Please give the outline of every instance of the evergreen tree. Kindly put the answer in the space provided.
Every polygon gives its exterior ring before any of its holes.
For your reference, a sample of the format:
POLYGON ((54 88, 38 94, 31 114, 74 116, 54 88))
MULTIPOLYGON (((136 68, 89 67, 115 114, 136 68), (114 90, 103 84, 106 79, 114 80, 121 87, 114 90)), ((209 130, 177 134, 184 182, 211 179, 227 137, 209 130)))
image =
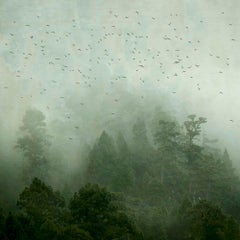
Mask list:
POLYGON ((17 202, 17 206, 22 209, 23 213, 27 214, 34 223, 39 226, 44 223, 48 219, 53 219, 61 224, 64 212, 65 202, 64 198, 61 196, 59 192, 54 192, 52 188, 44 183, 35 177, 29 187, 27 187, 20 193, 19 198, 17 202))
POLYGON ((112 181, 116 165, 117 160, 117 156, 114 144, 112 139, 104 130, 103 132, 91 151, 90 150, 89 157, 89 162, 87 170, 87 181, 101 184, 105 186, 110 186, 112 181))
POLYGON ((115 191, 125 191, 125 192, 129 190, 133 187, 135 180, 134 172, 133 169, 132 154, 125 139, 121 133, 119 133, 117 140, 117 157, 116 168, 114 171, 114 178, 112 182, 112 189, 115 191))
POLYGON ((120 206, 115 202, 116 196, 108 191, 104 188, 101 188, 97 185, 88 184, 80 189, 78 193, 75 193, 73 197, 70 201, 70 209, 73 219, 74 223, 79 225, 80 228, 90 233, 93 239, 119 239, 136 234, 134 226, 129 219, 120 206))
POLYGON ((6 239, 9 240, 23 240, 25 239, 23 229, 22 230, 21 226, 15 216, 10 212, 7 217, 6 219, 5 226, 5 231, 6 239))
POLYGON ((20 149, 24 154, 24 155, 27 160, 27 165, 24 173, 24 177, 28 179, 25 180, 30 180, 34 177, 38 177, 44 179, 47 174, 48 166, 49 168, 46 152, 46 150, 50 143, 49 141, 49 137, 46 132, 46 128, 45 117, 42 112, 35 109, 27 110, 23 118, 23 124, 20 128, 21 133, 22 131, 23 136, 18 138, 16 148, 20 149))
POLYGON ((179 138, 180 134, 178 130, 177 131, 177 126, 175 122, 168 122, 160 119, 159 124, 159 128, 156 134, 155 135, 155 142, 157 146, 158 150, 157 152, 159 157, 158 158, 160 162, 160 170, 161 182, 163 185, 166 172, 165 174, 167 166, 169 169, 169 165, 173 165, 176 160, 177 156, 176 155, 176 151, 178 147, 179 143, 179 138))
POLYGON ((135 124, 134 124, 132 129, 133 139, 133 169, 135 173, 135 178, 136 182, 139 192, 143 191, 144 182, 146 173, 148 173, 150 170, 151 161, 153 158, 154 153, 148 139, 146 126, 144 121, 140 119, 138 119, 135 124))

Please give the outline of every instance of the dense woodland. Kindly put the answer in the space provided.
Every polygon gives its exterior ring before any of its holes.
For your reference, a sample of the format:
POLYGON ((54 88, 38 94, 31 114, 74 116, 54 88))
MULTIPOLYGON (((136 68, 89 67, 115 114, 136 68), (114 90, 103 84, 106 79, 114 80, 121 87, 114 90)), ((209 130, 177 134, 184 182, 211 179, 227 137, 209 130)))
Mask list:
POLYGON ((21 168, 16 171, 6 171, 6 167, 2 167, 1 173, 0 198, 1 209, 0 214, 0 239, 7 240, 20 239, 35 240, 45 240, 102 239, 111 240, 115 239, 168 240, 231 240, 240 239, 240 179, 233 166, 227 150, 215 147, 213 141, 202 136, 202 127, 207 124, 207 119, 193 115, 188 115, 182 125, 167 114, 158 115, 149 127, 142 118, 136 119, 135 123, 127 129, 127 136, 119 129, 115 129, 116 134, 110 135, 106 129, 96 139, 94 144, 81 149, 83 153, 79 159, 79 166, 73 174, 71 180, 59 183, 62 187, 57 190, 51 179, 51 174, 59 169, 53 167, 53 158, 49 150, 51 146, 51 137, 48 132, 48 128, 44 114, 36 109, 30 109, 25 113, 13 151, 17 152, 24 160, 21 168), (17 187, 14 194, 9 194, 8 184, 11 174, 15 174, 18 170, 22 183, 15 183, 17 187))

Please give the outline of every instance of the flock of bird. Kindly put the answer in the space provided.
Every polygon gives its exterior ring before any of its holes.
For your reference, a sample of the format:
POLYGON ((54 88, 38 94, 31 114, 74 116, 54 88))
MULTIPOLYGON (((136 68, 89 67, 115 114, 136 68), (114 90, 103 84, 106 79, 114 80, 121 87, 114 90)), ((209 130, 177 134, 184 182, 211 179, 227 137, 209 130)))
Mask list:
MULTIPOLYGON (((206 71, 206 63, 211 62, 219 67, 213 74, 216 79, 226 77, 224 72, 231 68, 231 56, 207 50, 204 34, 193 34, 197 30, 182 20, 182 15, 178 13, 169 13, 167 18, 163 20, 161 16, 149 16, 139 10, 135 10, 131 15, 123 15, 114 11, 108 10, 104 21, 94 22, 79 18, 73 18, 63 24, 50 19, 48 24, 41 15, 36 15, 32 21, 23 23, 15 19, 8 23, 8 30, 3 33, 0 42, 1 58, 8 70, 9 77, 0 84, 1 95, 6 91, 11 91, 11 88, 17 89, 14 85, 22 86, 21 95, 17 101, 30 102, 36 100, 53 99, 46 104, 46 110, 51 110, 54 102, 58 102, 57 107, 64 105, 68 100, 72 90, 77 94, 79 90, 79 107, 86 107, 87 103, 85 98, 81 94, 90 96, 100 92, 115 104, 119 104, 121 100, 116 93, 117 89, 130 86, 132 91, 140 92, 139 101, 145 101, 145 89, 157 88, 173 95, 178 94, 178 87, 181 82, 189 82, 192 87, 191 91, 201 92, 204 87, 197 77, 206 71)), ((197 24, 200 30, 211 24, 207 20, 199 19, 197 24)), ((231 35, 225 44, 238 44, 238 39, 231 35)), ((216 88, 216 94, 224 95, 224 90, 216 88)), ((232 28, 234 23, 227 23, 223 28, 232 28)), ((225 12, 221 11, 218 16, 224 16, 225 12)), ((110 114, 114 116, 116 112, 111 110, 110 114)), ((65 118, 70 120, 71 116, 67 114, 65 118)), ((75 126, 76 131, 80 126, 75 126)))

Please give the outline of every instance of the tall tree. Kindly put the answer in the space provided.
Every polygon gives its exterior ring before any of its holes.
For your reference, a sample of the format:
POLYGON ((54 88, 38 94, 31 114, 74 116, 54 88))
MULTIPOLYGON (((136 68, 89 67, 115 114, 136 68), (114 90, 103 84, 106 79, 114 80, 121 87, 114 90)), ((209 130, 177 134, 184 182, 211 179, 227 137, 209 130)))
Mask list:
POLYGON ((201 133, 201 125, 207 122, 206 118, 202 117, 196 118, 196 115, 193 114, 188 116, 188 120, 185 121, 184 124, 186 132, 187 142, 187 150, 186 152, 188 156, 189 161, 191 162, 200 156, 199 155, 201 148, 200 146, 195 144, 194 142, 201 133))
POLYGON ((28 180, 34 177, 46 178, 46 171, 48 167, 48 163, 46 151, 50 143, 49 138, 47 134, 46 128, 45 117, 42 112, 36 109, 27 110, 23 118, 23 123, 20 129, 23 136, 19 137, 17 141, 16 148, 21 149, 24 155, 27 160, 26 167, 24 175, 28 180))
POLYGON ((152 160, 153 154, 153 150, 148 138, 146 125, 144 121, 140 119, 138 119, 135 124, 134 124, 132 129, 133 143, 133 151, 132 151, 134 155, 133 160, 133 167, 135 172, 136 180, 136 184, 138 185, 139 191, 144 185, 144 180, 146 172, 148 172, 150 165, 150 161, 152 160))
POLYGON ((136 231, 134 226, 130 220, 121 206, 116 202, 117 196, 109 192, 104 188, 102 188, 97 185, 88 184, 83 187, 76 193, 70 201, 70 208, 71 214, 73 218, 73 222, 79 226, 82 229, 90 233, 93 238, 97 240, 100 239, 134 239, 130 237, 135 235, 136 231))
POLYGON ((65 201, 59 192, 55 192, 50 186, 44 185, 46 184, 37 178, 34 178, 32 182, 29 187, 27 187, 20 193, 19 198, 17 202, 17 206, 25 213, 33 219, 35 223, 41 224, 47 219, 58 219, 59 223, 61 221, 62 215, 61 215, 65 206, 65 201))
POLYGON ((117 159, 115 172, 113 182, 113 190, 116 191, 124 191, 128 190, 133 186, 134 180, 134 175, 132 159, 132 154, 124 137, 120 132, 117 139, 117 159))
POLYGON ((157 146, 158 150, 157 152, 159 157, 160 163, 160 170, 161 182, 163 185, 164 181, 165 171, 166 165, 170 165, 174 162, 174 158, 176 161, 176 151, 178 147, 179 143, 179 138, 180 134, 177 128, 177 126, 175 122, 170 122, 162 120, 159 121, 159 126, 158 130, 155 135, 155 142, 157 146))
POLYGON ((185 121, 184 124, 185 127, 187 132, 188 142, 189 140, 189 145, 192 146, 194 141, 196 138, 196 137, 200 135, 201 131, 201 126, 202 124, 207 122, 206 118, 202 117, 200 117, 197 119, 196 120, 196 115, 192 114, 193 115, 189 115, 188 118, 190 120, 185 121))
POLYGON ((90 151, 88 160, 89 162, 87 170, 87 180, 90 182, 98 183, 103 185, 106 186, 110 186, 112 181, 114 172, 116 169, 116 164, 117 156, 114 144, 112 138, 104 131, 103 131, 100 137, 97 141, 92 150, 90 151))

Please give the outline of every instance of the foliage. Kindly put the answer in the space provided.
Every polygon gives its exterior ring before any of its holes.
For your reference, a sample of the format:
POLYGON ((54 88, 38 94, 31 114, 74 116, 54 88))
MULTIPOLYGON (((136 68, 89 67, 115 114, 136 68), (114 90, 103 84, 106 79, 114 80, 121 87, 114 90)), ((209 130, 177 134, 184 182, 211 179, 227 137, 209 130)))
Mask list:
POLYGON ((127 216, 121 209, 121 208, 114 203, 114 195, 108 192, 105 188, 101 188, 97 185, 86 184, 86 186, 80 189, 78 193, 75 193, 73 197, 70 202, 70 210, 73 217, 74 223, 79 225, 83 229, 91 234, 94 239, 111 239, 122 236, 125 236, 129 234, 134 234, 134 228, 127 216))
POLYGON ((59 192, 54 192, 50 186, 46 186, 40 179, 34 178, 30 186, 25 188, 21 194, 20 194, 18 199, 17 204, 30 218, 35 224, 39 225, 43 224, 46 220, 50 219, 54 219, 55 221, 60 222, 63 214, 63 210, 65 205, 65 201, 59 192))
POLYGON ((220 208, 213 205, 206 201, 201 201, 191 208, 188 216, 190 224, 189 235, 194 239, 218 240, 228 239, 239 239, 240 235, 239 228, 237 224, 234 220, 223 213, 220 208), (230 237, 231 234, 231 238, 230 237))
POLYGON ((113 177, 113 170, 115 166, 116 162, 116 151, 112 140, 108 134, 104 131, 103 132, 91 151, 90 150, 89 157, 89 163, 87 173, 87 180, 93 182, 105 185, 109 185, 110 184, 113 177), (103 169, 102 166, 106 166, 103 169))
POLYGON ((240 239, 239 233, 240 211, 240 180, 234 168, 227 150, 223 150, 212 147, 212 141, 197 141, 201 133, 201 129, 207 119, 191 114, 182 126, 171 118, 164 116, 159 116, 159 122, 155 119, 152 127, 153 135, 147 133, 149 128, 142 119, 138 119, 129 132, 133 136, 125 136, 121 132, 114 138, 104 131, 85 155, 85 162, 81 157, 81 164, 84 168, 76 171, 78 175, 69 185, 65 184, 68 194, 69 204, 65 204, 65 200, 62 195, 43 182, 42 170, 48 166, 47 153, 48 138, 44 114, 36 110, 28 110, 25 115, 21 129, 23 136, 18 139, 17 147, 22 150, 29 164, 27 176, 34 176, 32 183, 20 193, 17 203, 18 209, 13 209, 12 213, 0 212, 0 239, 15 239, 38 240, 49 239, 58 240, 91 239, 111 240, 116 239, 153 240, 202 240, 215 239, 219 240, 240 239), (73 195, 75 186, 83 186, 73 195))
POLYGON ((123 202, 123 198, 106 190, 98 185, 87 184, 74 194, 69 203, 69 208, 66 208, 64 199, 59 193, 52 190, 52 188, 35 177, 29 187, 25 188, 19 196, 17 204, 21 210, 12 215, 11 211, 7 216, 0 214, 0 235, 2 240, 32 240, 30 239, 41 240, 49 239, 58 240, 74 240, 80 239, 84 240, 103 239, 109 240, 116 239, 139 239, 134 223, 130 219, 124 206, 123 202))
POLYGON ((184 124, 186 131, 187 131, 187 135, 189 140, 189 144, 190 146, 192 145, 195 138, 200 135, 201 131, 201 126, 202 124, 207 122, 206 118, 200 117, 197 119, 196 120, 196 115, 192 114, 194 115, 189 115, 188 118, 190 120, 185 121, 184 124))
POLYGON ((33 177, 38 176, 44 178, 47 172, 48 162, 46 154, 46 150, 50 143, 49 141, 49 137, 46 132, 46 128, 45 117, 42 112, 34 109, 27 110, 23 118, 23 125, 19 128, 23 136, 18 138, 16 148, 20 149, 24 154, 24 155, 27 160, 27 166, 24 173, 24 177, 28 179, 25 180, 29 180, 33 177))

